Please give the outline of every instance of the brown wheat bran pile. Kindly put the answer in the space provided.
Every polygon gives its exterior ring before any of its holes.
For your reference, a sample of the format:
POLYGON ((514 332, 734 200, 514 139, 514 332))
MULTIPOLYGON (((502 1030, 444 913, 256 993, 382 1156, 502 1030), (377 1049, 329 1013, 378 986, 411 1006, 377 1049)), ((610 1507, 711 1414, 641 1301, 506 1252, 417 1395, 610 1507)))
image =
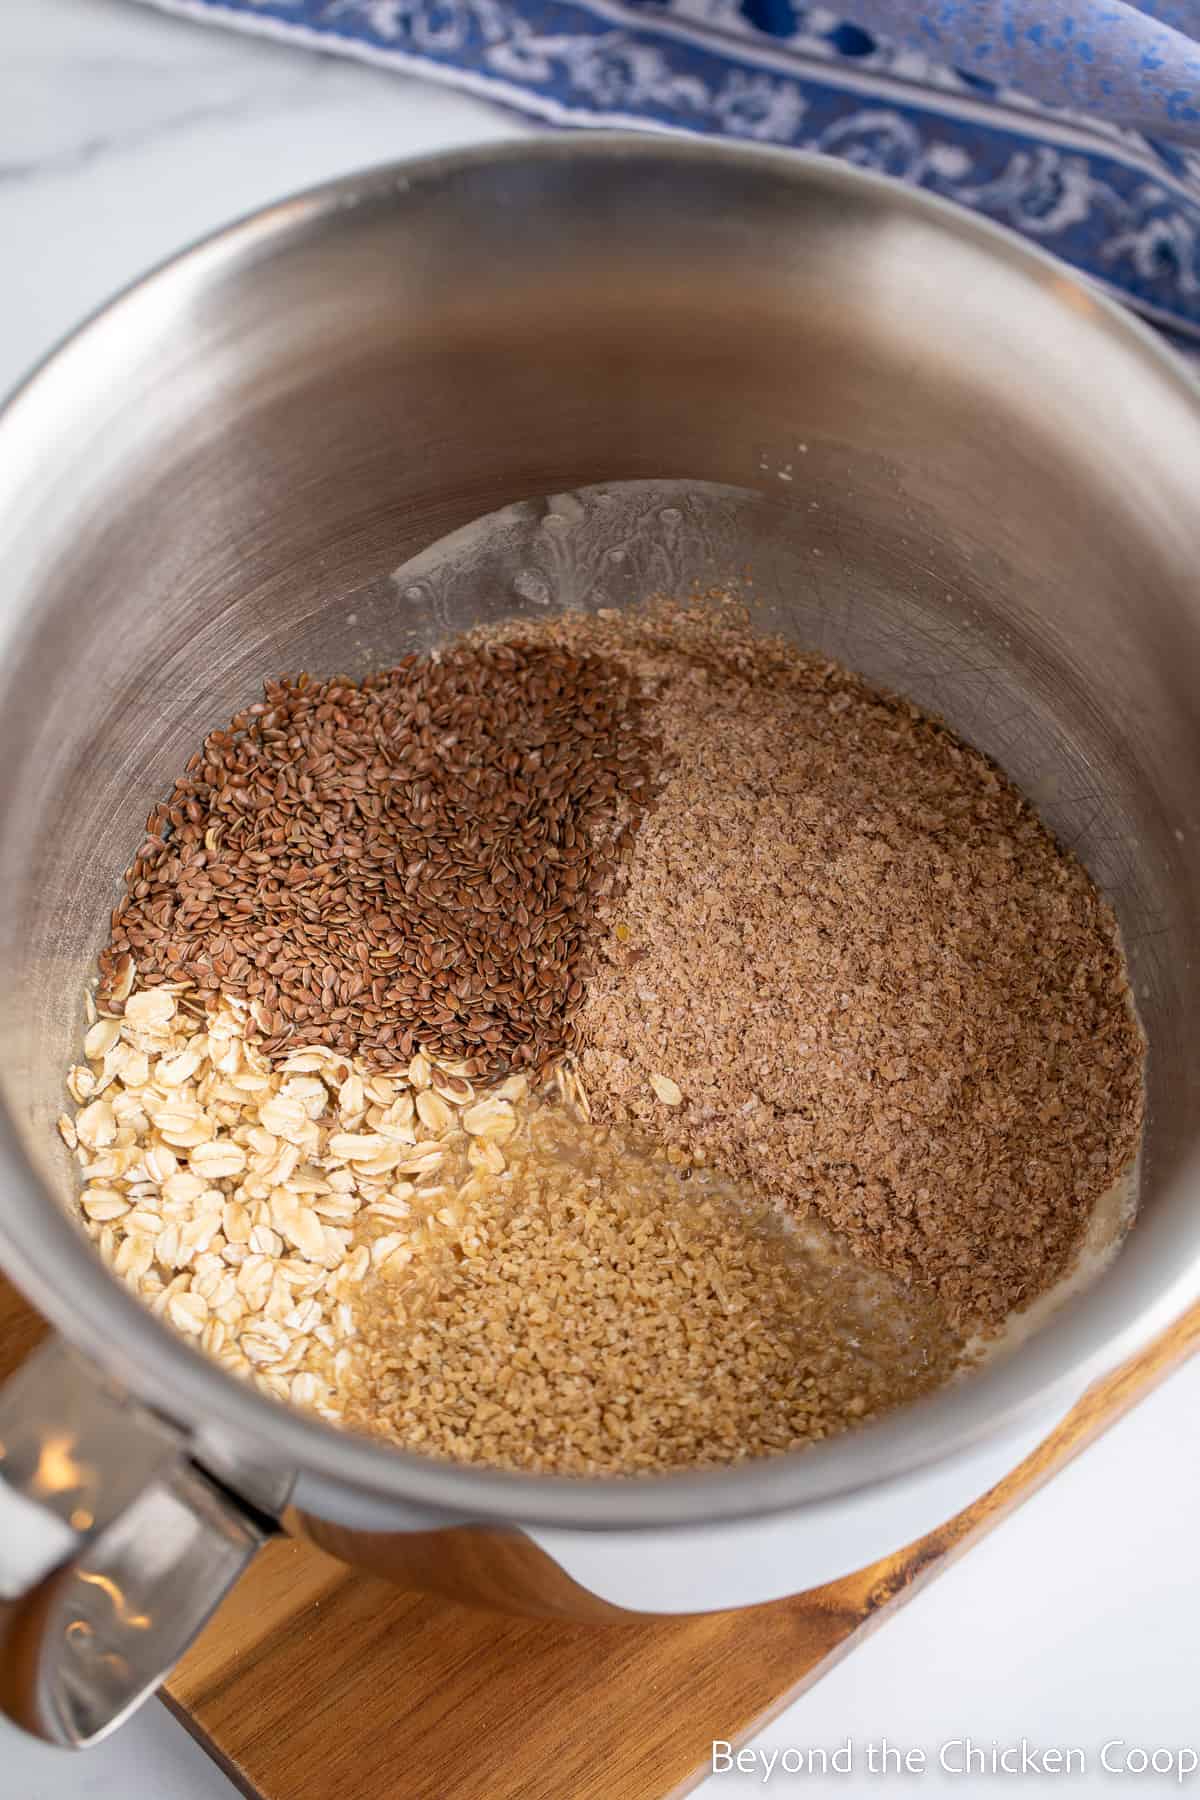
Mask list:
POLYGON ((1095 1201, 1126 1170, 1139 1142, 1144 1050, 1112 917, 1081 865, 1058 845, 1002 772, 936 720, 831 663, 753 634, 738 609, 661 607, 649 613, 556 621, 544 628, 554 642, 623 662, 650 697, 648 719, 667 757, 667 781, 635 840, 624 894, 605 926, 602 964, 574 1020, 582 1075, 598 1119, 631 1123, 745 1181, 799 1216, 815 1213, 879 1268, 931 1286, 961 1324, 987 1329, 1052 1285, 1070 1266, 1095 1201))

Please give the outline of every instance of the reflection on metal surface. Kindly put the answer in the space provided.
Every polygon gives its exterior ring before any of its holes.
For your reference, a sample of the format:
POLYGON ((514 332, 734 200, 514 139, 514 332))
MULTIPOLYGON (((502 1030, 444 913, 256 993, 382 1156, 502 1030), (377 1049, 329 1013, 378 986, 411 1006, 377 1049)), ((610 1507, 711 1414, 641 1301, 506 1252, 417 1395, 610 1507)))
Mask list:
POLYGON ((347 1529, 290 1507, 283 1519, 288 1532, 355 1566, 364 1567, 399 1586, 431 1592, 458 1602, 525 1617, 558 1617, 582 1622, 611 1623, 652 1616, 611 1604, 577 1582, 523 1531, 510 1527, 470 1523, 426 1531, 377 1532, 347 1529))
POLYGON ((133 1630, 149 1629, 153 1622, 149 1614, 131 1612, 128 1608, 125 1595, 114 1579, 105 1575, 81 1568, 76 1571, 76 1579, 83 1584, 98 1588, 109 1597, 118 1621, 127 1628, 133 1630))
POLYGON ((76 1445, 74 1437, 67 1433, 57 1433, 46 1438, 42 1445, 34 1472, 29 1484, 29 1493, 38 1497, 82 1491, 89 1493, 96 1484, 97 1474, 95 1468, 81 1464, 75 1455, 76 1445))
POLYGON ((1054 275, 1049 278, 1047 285, 1063 305, 1084 316, 1094 316, 1098 310, 1096 300, 1087 289, 1066 275, 1054 275))
POLYGON ((179 1435, 107 1383, 100 1371, 53 1340, 41 1347, 0 1391, 4 1454, 0 1469, 0 1598, 15 1598, 44 1578, 145 1488, 159 1470, 179 1456, 179 1435))
POLYGON ((13 1638, 24 1673, 20 1697, 5 1701, 21 1723, 55 1743, 76 1748, 106 1734, 158 1684, 260 1546, 263 1531, 228 1497, 190 1465, 180 1464, 173 1473, 152 1483, 123 1514, 92 1539, 85 1563, 70 1564, 52 1575, 27 1600, 13 1638))
POLYGON ((110 1387, 63 1345, 51 1343, 32 1357, 0 1393, 6 1452, 0 1478, 0 1597, 17 1602, 5 1616, 0 1651, 0 1702, 21 1723, 58 1744, 79 1745, 103 1734, 156 1686, 261 1542, 261 1527, 245 1518, 235 1502, 183 1460, 179 1436, 110 1387))

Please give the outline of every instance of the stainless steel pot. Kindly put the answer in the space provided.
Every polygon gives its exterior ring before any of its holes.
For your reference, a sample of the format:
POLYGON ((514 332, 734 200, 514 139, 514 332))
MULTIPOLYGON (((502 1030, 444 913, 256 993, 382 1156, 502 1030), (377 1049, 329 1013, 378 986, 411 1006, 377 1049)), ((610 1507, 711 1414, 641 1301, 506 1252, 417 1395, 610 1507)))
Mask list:
POLYGON ((0 1397, 0 1586, 11 1607, 6 1701, 31 1727, 68 1744, 96 1736, 154 1683, 276 1520, 370 1565, 507 1605, 695 1611, 795 1591, 893 1547, 979 1492, 1091 1379, 1160 1328, 1200 1291, 1200 1209, 1191 1170, 1198 1108, 1200 801, 1200 397, 1186 374, 1147 333, 1053 263, 948 206, 829 162, 646 138, 545 140, 371 172, 275 207, 203 244, 135 287, 50 358, 0 417, 0 817, 4 1267, 62 1334, 0 1397), (199 738, 280 669, 364 669, 482 618, 557 602, 613 605, 748 566, 763 619, 912 693, 998 757, 1089 864, 1118 907, 1152 1050, 1142 1218, 1112 1270, 1008 1360, 898 1416, 805 1453, 724 1473, 644 1481, 541 1480, 442 1465, 339 1434, 238 1384, 162 1327, 100 1265, 69 1215, 71 1170, 52 1129, 80 1024, 81 988, 142 818, 199 738))

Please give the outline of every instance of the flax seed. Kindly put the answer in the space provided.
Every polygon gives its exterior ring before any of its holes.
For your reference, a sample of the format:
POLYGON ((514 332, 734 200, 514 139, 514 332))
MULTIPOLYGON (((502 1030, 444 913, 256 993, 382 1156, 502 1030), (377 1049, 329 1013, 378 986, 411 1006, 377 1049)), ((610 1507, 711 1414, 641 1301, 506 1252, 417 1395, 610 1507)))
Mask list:
MULTIPOLYGON (((563 1048, 568 1010, 579 1001, 589 930, 617 881, 622 834, 638 822, 649 800, 653 746, 641 731, 637 690, 620 669, 546 645, 462 644, 356 682, 285 677, 265 684, 264 699, 212 734, 165 804, 152 810, 101 960, 100 1009, 116 1017, 127 1006, 136 962, 139 1013, 155 1019, 155 987, 178 980, 247 1001, 272 1060, 315 1035, 370 1068, 389 1068, 420 1044, 436 1058, 463 1061, 466 1076, 551 1058, 563 1048)), ((101 1019, 91 1042, 107 1038, 111 1024, 101 1019)))

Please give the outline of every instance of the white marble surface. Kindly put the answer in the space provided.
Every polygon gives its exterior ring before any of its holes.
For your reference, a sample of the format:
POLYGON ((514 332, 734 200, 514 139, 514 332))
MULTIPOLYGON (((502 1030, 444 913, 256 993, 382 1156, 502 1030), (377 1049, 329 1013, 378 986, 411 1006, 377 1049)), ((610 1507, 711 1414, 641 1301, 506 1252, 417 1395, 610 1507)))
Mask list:
MULTIPOLYGON (((758 1791, 850 1796, 949 1790, 972 1796, 1063 1787, 1075 1794, 1165 1793, 1178 1787, 1170 1775, 1104 1774, 1099 1747, 1114 1737, 1145 1748, 1200 1746, 1195 1518, 1200 1485, 1200 1361, 1183 1372, 761 1734, 759 1750, 854 1745, 854 1773, 804 1776, 784 1772, 718 1775, 704 1786, 705 1800, 758 1791), (937 1771, 937 1746, 968 1736, 976 1742, 1082 1748, 1088 1774, 955 1776, 937 1771), (867 1743, 882 1740, 929 1753, 929 1772, 898 1777, 867 1770, 867 1743)), ((526 129, 514 116, 447 90, 161 17, 125 0, 0 0, 0 392, 8 388, 69 327, 126 281, 199 234, 280 194, 376 160, 511 135, 526 129)), ((157 1704, 100 1749, 76 1758, 32 1744, 0 1725, 0 1795, 17 1800, 133 1800, 229 1800, 234 1790, 157 1704)), ((398 1757, 392 1800, 454 1800, 453 1792, 431 1797, 398 1757)), ((1200 1774, 1182 1788, 1200 1794, 1200 1774)))

